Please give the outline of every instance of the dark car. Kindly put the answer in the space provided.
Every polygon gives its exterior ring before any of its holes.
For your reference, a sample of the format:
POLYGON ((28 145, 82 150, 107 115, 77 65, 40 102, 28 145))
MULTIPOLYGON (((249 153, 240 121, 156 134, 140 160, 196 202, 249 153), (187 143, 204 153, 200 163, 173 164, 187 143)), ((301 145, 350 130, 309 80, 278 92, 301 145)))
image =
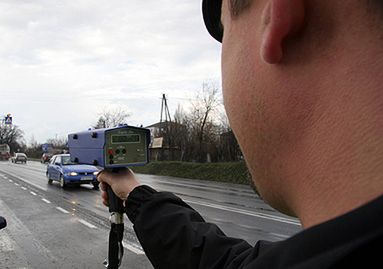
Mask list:
POLYGON ((14 163, 27 163, 27 157, 25 153, 17 153, 11 158, 11 162, 14 163))
POLYGON ((52 157, 54 155, 50 153, 43 153, 41 159, 41 163, 48 163, 52 157))
POLYGON ((99 188, 99 183, 96 178, 99 171, 97 167, 90 165, 76 164, 70 161, 70 154, 61 154, 52 156, 52 157, 47 167, 46 175, 48 179, 48 183, 50 184, 54 181, 58 181, 61 187, 63 188, 70 184, 73 185, 92 184, 95 190, 99 188))

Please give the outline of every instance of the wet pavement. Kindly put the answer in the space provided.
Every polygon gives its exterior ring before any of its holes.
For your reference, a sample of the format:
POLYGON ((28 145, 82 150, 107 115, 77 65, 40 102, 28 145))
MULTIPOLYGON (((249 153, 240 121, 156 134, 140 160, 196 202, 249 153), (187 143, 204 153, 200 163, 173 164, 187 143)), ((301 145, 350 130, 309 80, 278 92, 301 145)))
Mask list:
MULTIPOLYGON (((0 268, 104 268, 102 263, 107 254, 107 244, 109 229, 109 214, 106 208, 102 205, 99 191, 93 190, 91 185, 62 189, 57 181, 49 185, 45 174, 46 166, 37 162, 30 162, 26 164, 13 164, 6 162, 0 162, 0 215, 7 217, 8 227, 0 231, 0 268)), ((275 211, 267 205, 247 186, 146 175, 137 175, 141 182, 149 185, 160 191, 168 191, 173 192, 182 198, 200 213, 207 221, 216 223, 227 235, 242 238, 253 244, 260 239, 273 241, 285 239, 301 230, 299 223, 296 219, 290 218, 275 211)), ((126 218, 124 239, 125 247, 125 254, 122 268, 152 268, 134 234, 132 226, 126 218)))

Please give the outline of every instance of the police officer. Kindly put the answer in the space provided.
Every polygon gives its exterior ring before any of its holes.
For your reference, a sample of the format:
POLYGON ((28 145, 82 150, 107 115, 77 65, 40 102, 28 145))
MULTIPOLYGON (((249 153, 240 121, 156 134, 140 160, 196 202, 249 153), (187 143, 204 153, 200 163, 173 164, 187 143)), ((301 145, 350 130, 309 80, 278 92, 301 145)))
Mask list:
MULTIPOLYGON (((260 241, 253 247, 243 240, 227 237, 215 225, 206 223, 199 214, 174 195, 156 191, 148 186, 141 185, 130 171, 126 170, 115 176, 104 172, 99 175, 103 190, 108 183, 117 195, 125 200, 126 212, 148 257, 156 268, 356 268, 383 268, 380 250, 383 244, 383 32, 383 2, 378 0, 342 1, 319 0, 203 0, 203 15, 209 33, 222 44, 222 73, 225 107, 232 127, 241 147, 254 182, 265 201, 280 211, 298 217, 304 230, 291 238, 275 243, 260 241)), ((106 204, 107 196, 103 191, 102 196, 106 204)))

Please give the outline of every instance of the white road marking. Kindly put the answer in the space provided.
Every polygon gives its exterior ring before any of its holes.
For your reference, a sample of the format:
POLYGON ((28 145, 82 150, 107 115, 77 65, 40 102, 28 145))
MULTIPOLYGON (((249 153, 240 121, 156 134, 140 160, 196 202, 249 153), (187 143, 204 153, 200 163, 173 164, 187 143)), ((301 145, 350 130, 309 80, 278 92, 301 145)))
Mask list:
MULTIPOLYGON (((218 209, 233 212, 251 216, 277 221, 285 223, 294 225, 301 226, 300 222, 296 220, 282 217, 278 216, 261 213, 256 213, 251 211, 239 209, 237 208, 225 206, 214 204, 202 202, 198 202, 185 200, 184 201, 188 203, 200 205, 218 209)), ((25 179, 26 178, 19 177, 19 179, 24 181, 36 187, 37 188, 45 191, 45 189, 44 188, 25 179)), ((17 184, 18 187, 18 185, 16 182, 15 185, 17 184)), ((3 170, 0 169, 2 172, 3 170)))
POLYGON ((302 225, 298 221, 291 219, 290 219, 283 217, 272 215, 261 213, 257 213, 241 209, 226 206, 208 203, 202 202, 188 201, 190 200, 183 200, 188 203, 200 205, 218 209, 232 212, 239 213, 246 215, 262 218, 271 220, 285 223, 300 226, 302 225))
POLYGON ((35 192, 31 191, 30 192, 31 194, 35 196, 37 195, 35 192))
POLYGON ((277 233, 270 233, 270 234, 279 238, 286 239, 290 237, 290 236, 285 235, 277 233))
POLYGON ((12 183, 14 181, 10 179, 8 181, 12 183))
POLYGON ((22 186, 21 189, 26 190, 27 190, 27 188, 22 186))
POLYGON ((132 252, 138 255, 143 255, 145 254, 144 251, 143 251, 137 247, 133 246, 133 245, 128 243, 125 241, 123 241, 123 247, 132 252))
POLYGON ((69 211, 66 210, 60 207, 56 207, 56 209, 62 212, 62 213, 69 214, 69 211))
POLYGON ((48 200, 44 198, 42 198, 42 202, 43 201, 48 204, 52 203, 48 200))
POLYGON ((37 184, 34 183, 25 179, 26 178, 18 177, 19 179, 37 188, 38 189, 45 191, 46 191, 46 187, 45 189, 37 184))
POLYGON ((19 184, 17 183, 13 183, 17 186, 19 186, 19 184))
POLYGON ((97 227, 86 221, 82 219, 78 219, 79 222, 88 227, 92 229, 98 228, 97 227))
MULTIPOLYGON (((51 251, 44 246, 41 241, 36 238, 28 228, 29 227, 25 226, 23 221, 19 219, 9 207, 0 199, 0 207, 3 215, 5 215, 9 221, 9 225, 4 231, 2 230, 0 231, 0 235, 6 233, 13 235, 11 238, 15 237, 20 239, 24 239, 28 244, 34 248, 31 252, 34 255, 38 255, 42 263, 47 262, 51 265, 56 264, 57 266, 58 262, 56 257, 52 255, 51 251)), ((13 245, 16 251, 16 255, 18 253, 17 249, 22 246, 20 246, 16 243, 17 239, 13 245)), ((1 248, 0 251, 1 263, 4 259, 3 258, 1 248)), ((52 266, 48 266, 47 268, 53 268, 52 266)), ((23 247, 21 250, 25 250, 23 247)), ((0 238, 0 243, 2 240, 0 238)), ((23 259, 24 257, 20 258, 23 259)), ((7 258, 7 256, 4 257, 7 258)))

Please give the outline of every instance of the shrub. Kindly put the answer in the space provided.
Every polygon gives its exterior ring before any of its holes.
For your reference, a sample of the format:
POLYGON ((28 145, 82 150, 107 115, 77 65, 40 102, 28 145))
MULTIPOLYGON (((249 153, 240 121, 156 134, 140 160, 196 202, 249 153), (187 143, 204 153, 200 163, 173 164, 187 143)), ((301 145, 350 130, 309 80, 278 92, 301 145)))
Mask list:
POLYGON ((236 162, 214 163, 200 163, 184 162, 165 161, 161 162, 152 162, 145 166, 137 167, 131 167, 132 170, 137 173, 179 177, 184 178, 205 180, 241 184, 248 184, 250 179, 249 173, 247 168, 245 162, 236 162))

